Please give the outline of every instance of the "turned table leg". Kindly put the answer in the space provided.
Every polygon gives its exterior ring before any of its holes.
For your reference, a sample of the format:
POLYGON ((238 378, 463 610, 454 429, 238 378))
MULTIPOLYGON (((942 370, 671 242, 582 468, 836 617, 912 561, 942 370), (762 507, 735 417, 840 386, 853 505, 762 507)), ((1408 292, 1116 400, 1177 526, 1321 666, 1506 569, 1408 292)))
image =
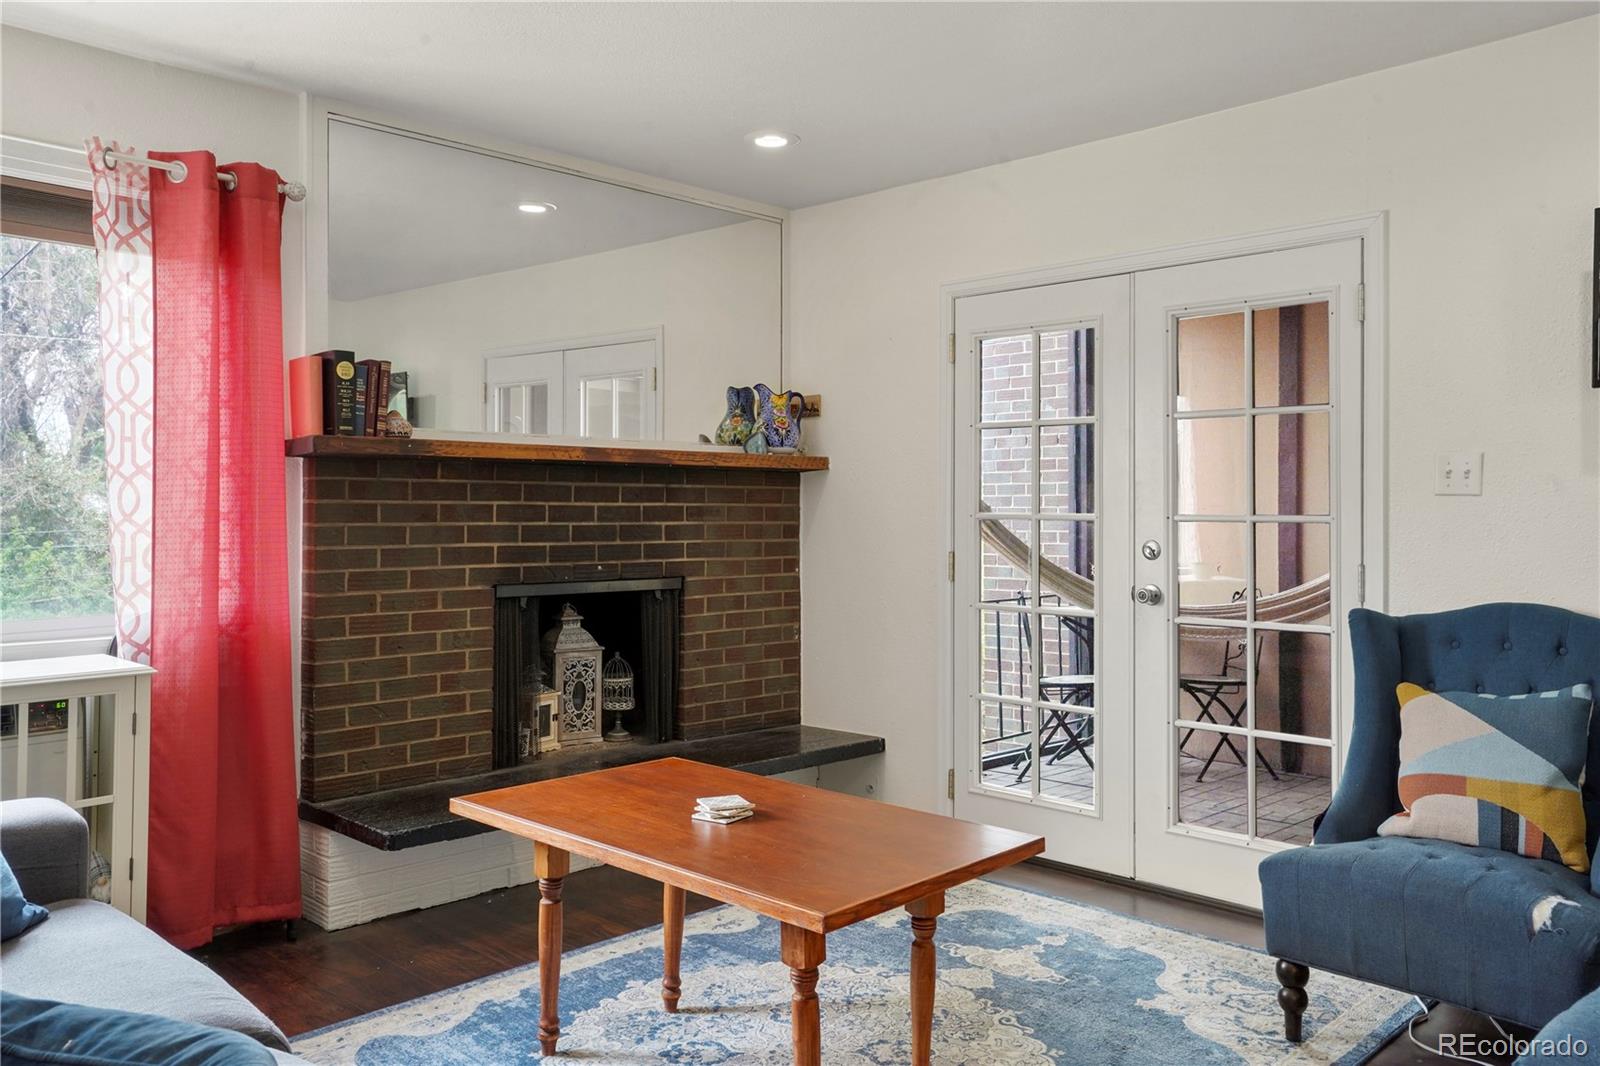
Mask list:
POLYGON ((931 1059, 931 1045, 933 1010, 935 994, 936 956, 933 940, 938 917, 944 910, 944 893, 938 892, 908 904, 906 909, 911 918, 913 934, 910 970, 910 992, 912 1060, 913 1066, 929 1066, 931 1059))
POLYGON ((685 893, 683 889, 670 885, 663 885, 663 916, 664 960, 662 987, 662 997, 665 1010, 670 1013, 677 1013, 681 992, 680 965, 685 907, 685 893))
POLYGON ((821 1066, 820 1008, 816 990, 818 967, 825 958, 825 934, 785 924, 781 926, 781 960, 790 968, 793 991, 791 1000, 793 1061, 796 1066, 821 1066))
POLYGON ((565 851, 535 842, 535 868, 540 894, 538 917, 538 956, 540 979, 540 1004, 539 1037, 543 1055, 554 1055, 560 1032, 559 1001, 560 966, 562 946, 562 884, 570 868, 570 855, 565 851))

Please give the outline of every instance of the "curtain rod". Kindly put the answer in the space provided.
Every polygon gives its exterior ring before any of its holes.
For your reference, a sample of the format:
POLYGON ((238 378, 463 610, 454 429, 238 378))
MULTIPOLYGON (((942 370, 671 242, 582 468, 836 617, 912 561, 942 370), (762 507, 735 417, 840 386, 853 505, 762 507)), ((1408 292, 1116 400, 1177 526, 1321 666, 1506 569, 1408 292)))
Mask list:
MULTIPOLYGON (((188 174, 186 165, 180 161, 161 161, 114 151, 108 148, 102 151, 105 166, 114 168, 118 161, 162 170, 168 173, 174 182, 182 182, 188 174)), ((306 188, 301 182, 282 182, 276 189, 290 201, 299 202, 305 200, 306 188)), ((236 176, 232 172, 218 170, 217 175, 219 183, 231 191, 237 184, 236 176)))

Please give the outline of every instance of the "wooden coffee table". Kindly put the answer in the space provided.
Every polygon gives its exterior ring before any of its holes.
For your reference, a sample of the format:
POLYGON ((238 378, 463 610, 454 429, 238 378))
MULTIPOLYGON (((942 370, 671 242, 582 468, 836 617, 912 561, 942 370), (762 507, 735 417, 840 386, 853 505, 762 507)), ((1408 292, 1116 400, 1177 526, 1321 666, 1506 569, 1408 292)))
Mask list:
POLYGON ((821 1060, 820 1014, 816 988, 828 933, 903 905, 912 918, 910 1021, 914 1064, 929 1063, 936 960, 932 940, 946 889, 1043 852, 1042 838, 676 758, 670 758, 452 798, 451 812, 534 840, 539 891, 540 1041, 544 1055, 554 1054, 559 1034, 558 990, 562 929, 562 884, 574 853, 649 877, 664 884, 664 1008, 676 1012, 680 995, 679 969, 686 889, 766 915, 781 923, 780 958, 791 969, 793 1057, 797 1066, 817 1066, 821 1060), (691 820, 696 797, 739 793, 755 804, 755 816, 728 826, 691 820))

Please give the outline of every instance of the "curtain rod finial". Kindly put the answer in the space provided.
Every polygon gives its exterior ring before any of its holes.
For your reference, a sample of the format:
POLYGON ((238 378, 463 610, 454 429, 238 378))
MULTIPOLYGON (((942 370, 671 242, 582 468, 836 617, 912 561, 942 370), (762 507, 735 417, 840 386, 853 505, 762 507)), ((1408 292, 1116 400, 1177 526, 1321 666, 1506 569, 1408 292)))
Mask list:
POLYGON ((304 200, 307 193, 306 186, 300 182, 291 181, 280 184, 279 188, 289 201, 299 202, 304 200))

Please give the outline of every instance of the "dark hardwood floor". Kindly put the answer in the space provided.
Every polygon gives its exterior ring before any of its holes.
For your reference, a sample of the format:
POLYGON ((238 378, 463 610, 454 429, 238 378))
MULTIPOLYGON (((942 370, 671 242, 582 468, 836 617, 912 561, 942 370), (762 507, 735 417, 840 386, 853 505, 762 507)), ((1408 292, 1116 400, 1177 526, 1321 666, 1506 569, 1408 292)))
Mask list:
MULTIPOLYGON (((195 954, 291 1034, 301 1033, 536 961, 537 888, 529 884, 330 933, 301 922, 297 940, 285 941, 281 925, 253 926, 229 932, 195 954)), ((1262 925, 1257 917, 1034 863, 1026 863, 995 875, 990 879, 1077 900, 1166 925, 1259 948, 1263 946, 1262 925)), ((661 923, 660 885, 614 868, 602 867, 571 874, 565 888, 565 944, 569 950, 661 923)), ((1440 1031, 1494 1036, 1488 1019, 1443 1006, 1417 1028, 1417 1038, 1434 1047, 1440 1031)), ((1375 1066, 1436 1066, 1446 1060, 1421 1052, 1401 1034, 1370 1061, 1375 1066)), ((691 893, 686 909, 692 913, 715 905, 691 893)))

